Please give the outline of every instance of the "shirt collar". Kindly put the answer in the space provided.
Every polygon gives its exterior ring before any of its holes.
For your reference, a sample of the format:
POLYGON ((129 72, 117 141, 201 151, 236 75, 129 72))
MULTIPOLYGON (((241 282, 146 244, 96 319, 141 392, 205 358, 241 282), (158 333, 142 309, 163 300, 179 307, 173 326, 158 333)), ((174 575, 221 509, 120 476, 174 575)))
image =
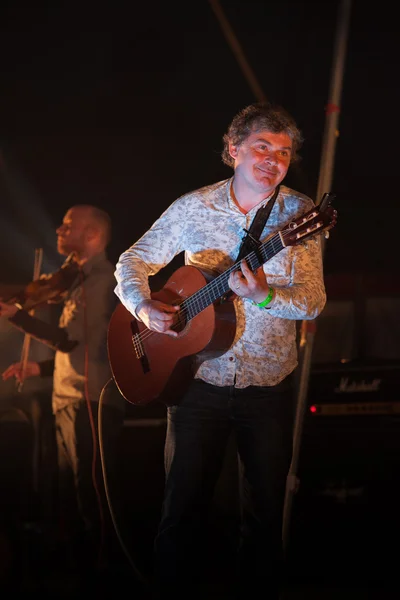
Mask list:
MULTIPOLYGON (((227 196, 229 207, 239 213, 244 215, 233 200, 231 192, 231 188, 233 184, 233 175, 228 181, 227 192, 227 196)), ((267 198, 263 199, 260 203, 256 205, 245 214, 249 215, 253 214, 259 210, 257 209, 264 207, 269 201, 272 197, 275 191, 274 189, 267 198)))
POLYGON ((106 253, 107 252, 103 251, 93 256, 87 261, 84 264, 82 268, 83 273, 84 273, 87 277, 95 265, 107 259, 106 254, 106 253))

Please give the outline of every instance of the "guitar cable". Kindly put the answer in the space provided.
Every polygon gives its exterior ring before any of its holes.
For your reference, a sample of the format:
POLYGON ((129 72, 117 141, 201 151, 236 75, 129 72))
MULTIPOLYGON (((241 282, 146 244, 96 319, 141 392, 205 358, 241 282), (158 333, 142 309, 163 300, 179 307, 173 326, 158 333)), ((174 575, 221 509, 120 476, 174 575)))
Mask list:
MULTIPOLYGON (((150 591, 150 584, 133 560, 124 542, 118 526, 116 517, 113 510, 108 484, 103 442, 102 417, 103 400, 105 392, 110 383, 115 381, 112 376, 105 384, 100 393, 98 407, 98 440, 100 460, 105 494, 109 511, 114 528, 116 534, 122 550, 138 580, 150 591)), ((96 477, 96 465, 97 447, 95 426, 92 409, 90 401, 88 385, 89 377, 88 334, 87 311, 87 304, 83 278, 83 273, 81 273, 81 277, 82 299, 84 311, 85 364, 85 395, 91 427, 93 444, 92 478, 98 502, 101 524, 101 539, 98 558, 98 563, 100 567, 102 563, 104 540, 104 530, 105 525, 103 509, 99 490, 96 477)))
POLYGON ((88 339, 87 305, 87 300, 84 285, 84 275, 81 269, 79 271, 80 282, 82 293, 82 299, 84 319, 84 390, 92 436, 92 481, 96 495, 99 512, 101 526, 100 529, 100 542, 98 558, 98 566, 101 567, 103 554, 104 540, 105 536, 104 531, 105 526, 103 508, 99 489, 96 476, 96 464, 97 448, 96 433, 93 413, 90 401, 89 390, 88 386, 89 380, 89 362, 88 339))
POLYGON ((150 583, 137 566, 131 556, 124 542, 113 510, 108 487, 107 477, 102 436, 102 410, 103 398, 105 391, 110 383, 115 381, 112 376, 103 387, 99 398, 98 421, 99 448, 104 484, 104 488, 111 517, 115 531, 121 547, 133 571, 140 582, 150 591, 150 583))

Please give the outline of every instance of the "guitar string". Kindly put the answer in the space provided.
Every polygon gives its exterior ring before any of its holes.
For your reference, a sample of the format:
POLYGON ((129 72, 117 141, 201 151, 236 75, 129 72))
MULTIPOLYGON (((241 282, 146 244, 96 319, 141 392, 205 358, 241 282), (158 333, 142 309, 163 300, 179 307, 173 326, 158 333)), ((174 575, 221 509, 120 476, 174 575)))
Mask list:
MULTIPOLYGON (((184 310, 180 310, 177 314, 179 320, 170 328, 175 330, 186 323, 186 316, 188 313, 188 309, 200 303, 200 299, 209 298, 210 293, 206 293, 200 289, 191 296, 183 300, 178 306, 184 306, 184 310), (192 298, 196 295, 196 299, 192 298)), ((272 238, 261 244, 260 249, 263 254, 266 254, 268 249, 273 249, 273 245, 280 240, 280 233, 284 241, 293 235, 297 229, 287 230, 288 229, 275 233, 272 238)), ((240 269, 240 261, 235 263, 225 271, 205 286, 209 290, 217 288, 221 280, 228 279, 231 273, 240 269)), ((137 334, 135 338, 137 343, 141 343, 154 334, 159 333, 149 329, 137 334)), ((251 251, 245 258, 250 264, 250 266, 253 270, 253 259, 256 258, 256 268, 263 265, 259 261, 255 251, 251 251)), ((222 295, 230 291, 229 287, 222 295)), ((285 247, 284 245, 281 250, 285 247)))

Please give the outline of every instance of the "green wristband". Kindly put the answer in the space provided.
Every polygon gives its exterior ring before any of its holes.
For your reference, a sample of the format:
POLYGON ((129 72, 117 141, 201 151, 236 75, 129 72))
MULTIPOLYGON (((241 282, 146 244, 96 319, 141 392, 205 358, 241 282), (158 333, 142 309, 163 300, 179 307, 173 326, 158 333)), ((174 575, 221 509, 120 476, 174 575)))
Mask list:
POLYGON ((253 302, 253 304, 261 308, 263 308, 267 306, 271 301, 273 297, 274 291, 272 287, 269 287, 269 292, 267 296, 263 301, 259 303, 253 302))

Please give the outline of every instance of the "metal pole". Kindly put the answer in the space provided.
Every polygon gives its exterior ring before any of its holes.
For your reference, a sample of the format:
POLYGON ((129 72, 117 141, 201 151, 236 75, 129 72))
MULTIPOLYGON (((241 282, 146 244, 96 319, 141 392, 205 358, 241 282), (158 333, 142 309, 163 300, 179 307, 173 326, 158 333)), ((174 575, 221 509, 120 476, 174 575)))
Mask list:
POLYGON ((317 190, 317 202, 319 202, 325 192, 330 191, 333 177, 335 151, 338 134, 338 125, 343 79, 344 66, 346 54, 347 43, 351 6, 351 0, 342 0, 339 13, 338 22, 337 35, 334 52, 335 59, 329 96, 329 102, 326 108, 326 115, 325 128, 320 167, 320 171, 317 190))
POLYGON ((226 18, 218 0, 210 0, 210 3, 218 19, 225 36, 248 82, 254 94, 258 101, 265 101, 266 97, 255 75, 248 62, 231 26, 226 18))
MULTIPOLYGON (((336 142, 338 135, 337 127, 341 94, 351 8, 351 0, 342 0, 338 15, 336 41, 334 51, 333 67, 329 97, 329 101, 326 107, 326 117, 317 194, 317 204, 321 199, 324 193, 330 191, 332 180, 336 142)), ((293 441, 293 454, 292 461, 288 476, 283 519, 283 545, 286 553, 288 543, 293 496, 297 492, 299 485, 297 474, 308 387, 314 338, 316 330, 316 325, 315 321, 302 321, 300 345, 300 374, 298 382, 296 408, 293 441)))

